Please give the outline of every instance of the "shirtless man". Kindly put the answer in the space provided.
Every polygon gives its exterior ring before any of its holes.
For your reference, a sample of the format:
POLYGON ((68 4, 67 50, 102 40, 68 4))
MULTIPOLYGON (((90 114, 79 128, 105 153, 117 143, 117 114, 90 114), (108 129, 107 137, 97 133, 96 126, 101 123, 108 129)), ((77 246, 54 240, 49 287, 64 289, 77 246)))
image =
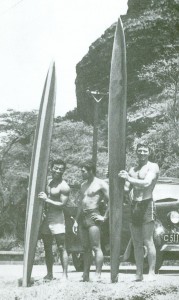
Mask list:
POLYGON ((80 237, 84 252, 84 264, 83 281, 89 281, 89 275, 92 256, 92 250, 94 251, 95 255, 96 273, 95 280, 100 281, 103 262, 103 254, 101 249, 100 238, 100 229, 101 225, 108 217, 109 209, 108 211, 108 207, 103 217, 99 211, 99 207, 101 200, 105 198, 108 202, 109 198, 109 192, 108 185, 105 181, 95 177, 95 168, 92 162, 88 162, 83 165, 81 170, 84 181, 85 180, 81 186, 81 195, 77 214, 76 219, 73 226, 73 232, 77 234, 77 227, 79 230, 80 237))
POLYGON ((63 209, 66 204, 69 197, 70 188, 66 182, 62 178, 66 166, 65 162, 60 159, 52 161, 51 168, 51 173, 52 175, 47 181, 46 193, 44 192, 39 193, 38 198, 45 202, 45 210, 46 212, 45 217, 42 223, 41 230, 42 238, 44 245, 46 265, 47 267, 47 275, 43 278, 46 280, 53 280, 53 254, 52 250, 53 238, 54 236, 59 251, 61 263, 63 270, 63 280, 66 280, 67 278, 68 256, 65 247, 65 221, 63 211, 63 209))
POLYGON ((137 268, 136 273, 136 281, 143 281, 143 245, 147 246, 148 254, 149 272, 148 279, 153 281, 155 273, 156 253, 155 245, 153 241, 154 221, 154 205, 152 196, 153 190, 157 181, 159 174, 159 168, 157 164, 153 163, 148 160, 150 152, 149 147, 146 143, 138 143, 136 151, 138 162, 136 166, 131 168, 129 172, 123 170, 117 175, 125 180, 125 191, 130 192, 131 204, 131 212, 135 210, 137 205, 141 205, 142 211, 141 217, 138 213, 136 219, 131 216, 131 221, 130 225, 131 235, 134 247, 134 254, 137 268))

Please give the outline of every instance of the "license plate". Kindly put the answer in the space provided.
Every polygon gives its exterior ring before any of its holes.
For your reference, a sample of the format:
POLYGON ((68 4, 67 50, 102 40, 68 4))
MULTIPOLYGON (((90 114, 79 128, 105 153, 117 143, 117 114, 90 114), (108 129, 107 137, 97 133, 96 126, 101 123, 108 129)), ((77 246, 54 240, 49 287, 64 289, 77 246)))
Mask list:
POLYGON ((165 234, 163 235, 163 239, 164 243, 171 244, 178 244, 179 242, 179 233, 173 233, 171 234, 165 234))

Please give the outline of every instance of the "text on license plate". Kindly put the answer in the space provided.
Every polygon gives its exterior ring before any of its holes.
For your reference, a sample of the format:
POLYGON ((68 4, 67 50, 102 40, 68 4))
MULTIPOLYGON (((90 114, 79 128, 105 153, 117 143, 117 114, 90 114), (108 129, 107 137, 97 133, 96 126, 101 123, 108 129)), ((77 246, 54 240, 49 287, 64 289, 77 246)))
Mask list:
POLYGON ((174 233, 170 234, 165 234, 163 235, 163 239, 165 243, 172 243, 170 244, 175 243, 179 243, 179 233, 174 233))

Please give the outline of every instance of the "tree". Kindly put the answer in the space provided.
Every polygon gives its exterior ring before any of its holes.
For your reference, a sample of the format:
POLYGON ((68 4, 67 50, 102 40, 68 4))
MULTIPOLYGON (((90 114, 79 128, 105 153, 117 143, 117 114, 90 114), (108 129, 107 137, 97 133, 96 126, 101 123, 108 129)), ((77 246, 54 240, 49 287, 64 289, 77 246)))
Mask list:
MULTIPOLYGON (((92 159, 92 150, 93 134, 93 130, 92 126, 88 125, 83 122, 75 122, 68 120, 55 124, 52 140, 51 157, 55 157, 60 155, 67 163, 67 167, 66 175, 69 181, 73 182, 74 180, 80 181, 81 177, 80 166, 83 161, 87 159, 92 159)), ((107 163, 107 155, 105 150, 104 152, 105 158, 102 162, 101 159, 98 164, 98 174, 103 175, 105 166, 107 163)), ((99 131, 99 140, 98 142, 99 148, 103 146, 104 142, 102 138, 101 129, 99 131)))
POLYGON ((178 119, 179 119, 179 86, 179 58, 177 54, 172 57, 171 57, 164 59, 157 60, 153 63, 149 65, 143 66, 141 70, 138 74, 138 78, 142 81, 146 81, 154 83, 163 90, 163 93, 168 94, 169 98, 172 98, 173 100, 172 108, 170 112, 175 124, 178 119))
POLYGON ((77 108, 76 107, 72 110, 68 111, 64 117, 61 119, 64 120, 77 121, 75 122, 81 121, 81 120, 78 114, 77 108))
POLYGON ((0 115, 0 132, 1 136, 0 143, 0 198, 1 210, 4 205, 10 201, 10 197, 9 193, 11 188, 13 177, 17 177, 17 168, 21 173, 23 170, 27 171, 27 167, 29 167, 30 156, 32 147, 29 147, 30 143, 32 146, 32 136, 35 130, 35 127, 37 115, 37 111, 27 112, 20 112, 12 110, 9 110, 5 113, 0 115))

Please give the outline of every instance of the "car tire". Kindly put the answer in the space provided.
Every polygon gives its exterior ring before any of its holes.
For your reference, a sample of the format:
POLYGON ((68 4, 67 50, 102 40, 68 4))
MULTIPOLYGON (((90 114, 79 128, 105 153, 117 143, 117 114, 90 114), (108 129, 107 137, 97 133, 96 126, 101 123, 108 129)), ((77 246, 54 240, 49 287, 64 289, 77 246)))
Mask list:
POLYGON ((79 272, 83 271, 84 262, 83 257, 83 253, 74 253, 76 252, 72 253, 72 256, 73 264, 77 272, 79 272))

